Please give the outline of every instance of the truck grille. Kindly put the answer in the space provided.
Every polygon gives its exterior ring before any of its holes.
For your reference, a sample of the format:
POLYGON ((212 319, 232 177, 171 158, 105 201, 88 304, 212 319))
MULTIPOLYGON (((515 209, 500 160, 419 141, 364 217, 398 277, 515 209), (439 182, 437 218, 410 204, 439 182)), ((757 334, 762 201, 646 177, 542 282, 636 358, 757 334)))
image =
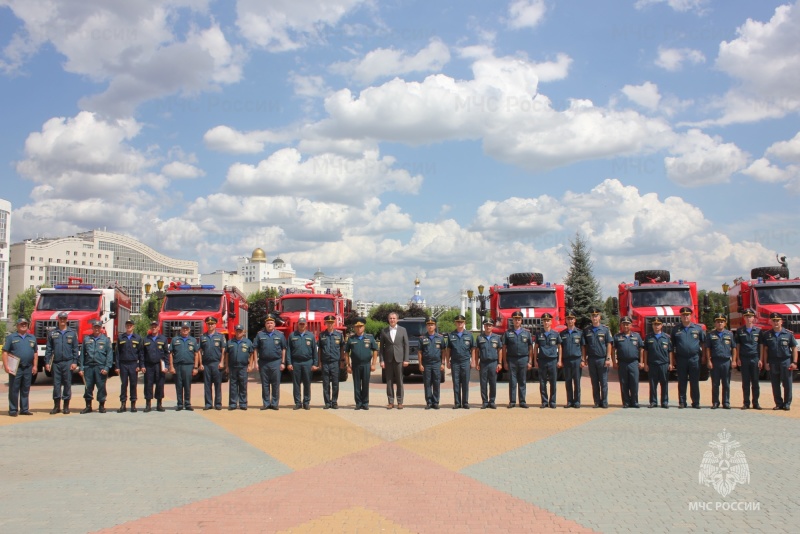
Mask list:
MULTIPOLYGON (((670 335, 675 327, 681 324, 680 316, 659 316, 658 318, 662 321, 663 325, 662 333, 670 335)), ((653 333, 652 322, 655 317, 646 317, 646 334, 653 333)))
MULTIPOLYGON (((530 331, 535 335, 543 331, 542 323, 541 318, 530 318, 522 317, 522 327, 530 331)), ((507 321, 507 329, 513 329, 513 319, 509 318, 507 321)))
POLYGON ((163 335, 170 338, 180 335, 181 326, 183 322, 190 322, 190 336, 194 337, 199 340, 199 338, 203 333, 203 322, 199 320, 192 321, 174 320, 163 321, 162 329, 163 327, 163 335))
POLYGON ((800 332, 800 314, 787 314, 782 316, 784 317, 783 327, 792 332, 796 334, 800 332))
MULTIPOLYGON (((50 320, 40 321, 35 321, 34 330, 34 334, 37 339, 42 339, 46 338, 49 331, 54 330, 58 328, 58 320, 50 320)), ((78 321, 68 321, 67 324, 69 328, 77 332, 78 332, 78 321)))

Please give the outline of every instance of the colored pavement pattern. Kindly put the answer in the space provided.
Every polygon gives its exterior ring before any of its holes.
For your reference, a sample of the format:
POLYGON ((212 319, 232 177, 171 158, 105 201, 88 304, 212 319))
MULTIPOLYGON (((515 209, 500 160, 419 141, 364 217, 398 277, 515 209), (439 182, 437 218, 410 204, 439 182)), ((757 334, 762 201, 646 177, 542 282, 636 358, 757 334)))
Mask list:
MULTIPOLYGON (((52 381, 41 376, 31 390, 32 417, 0 417, 0 532, 376 532, 639 532, 712 531, 793 532, 800 521, 800 480, 796 452, 800 437, 800 403, 791 411, 774 411, 769 383, 762 382, 761 411, 740 411, 742 395, 738 372, 733 373, 731 410, 710 410, 710 382, 701 383, 702 410, 677 409, 677 384, 670 382, 671 409, 622 409, 614 371, 609 380, 610 409, 592 409, 590 379, 583 377, 582 409, 564 409, 564 382, 558 382, 558 409, 539 409, 537 383, 528 385, 529 410, 507 408, 508 384, 498 384, 498 410, 481 410, 477 374, 473 371, 469 410, 452 410, 451 377, 442 386, 442 410, 425 410, 420 378, 407 378, 405 410, 385 410, 385 387, 373 372, 369 411, 353 411, 352 381, 341 384, 340 410, 322 410, 321 383, 312 383, 312 410, 293 411, 291 383, 281 384, 281 411, 260 411, 260 386, 254 373, 249 379, 249 410, 227 411, 227 384, 223 384, 223 411, 203 411, 202 383, 192 385, 193 412, 175 412, 174 384, 167 384, 166 412, 145 414, 140 385, 139 413, 117 413, 119 378, 108 380, 107 414, 81 414, 83 385, 73 384, 72 414, 50 416, 52 381), (751 478, 724 496, 698 480, 704 454, 725 430, 745 456, 751 478)), ((7 377, 0 374, 0 394, 7 409, 7 377)), ((640 386, 640 399, 647 399, 648 385, 640 386)))

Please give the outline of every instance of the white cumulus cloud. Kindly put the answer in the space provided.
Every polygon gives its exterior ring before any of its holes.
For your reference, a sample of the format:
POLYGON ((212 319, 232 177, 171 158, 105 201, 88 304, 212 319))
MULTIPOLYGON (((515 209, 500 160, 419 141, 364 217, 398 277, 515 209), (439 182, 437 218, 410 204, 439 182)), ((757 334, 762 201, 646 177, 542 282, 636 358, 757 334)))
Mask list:
POLYGON ((670 148, 670 152, 676 155, 663 158, 668 177, 675 182, 681 185, 690 187, 728 182, 732 174, 743 170, 747 166, 749 155, 733 143, 723 143, 719 137, 712 137, 697 129, 692 129, 682 135, 677 143, 670 148))
POLYGON ((515 0, 509 3, 507 24, 511 29, 533 28, 539 25, 545 15, 547 8, 544 0, 515 0))
POLYGON ((350 77, 360 83, 369 83, 377 79, 417 72, 423 73, 439 71, 450 59, 450 53, 448 47, 438 39, 433 39, 427 46, 413 55, 409 55, 404 51, 391 48, 380 48, 369 52, 362 58, 352 60, 348 62, 338 62, 331 65, 330 70, 335 73, 350 77))
POLYGON ((692 64, 697 64, 704 63, 706 59, 704 54, 698 50, 686 48, 672 48, 659 46, 658 51, 658 56, 655 61, 655 65, 669 71, 677 71, 682 69, 684 63, 688 62, 692 64))

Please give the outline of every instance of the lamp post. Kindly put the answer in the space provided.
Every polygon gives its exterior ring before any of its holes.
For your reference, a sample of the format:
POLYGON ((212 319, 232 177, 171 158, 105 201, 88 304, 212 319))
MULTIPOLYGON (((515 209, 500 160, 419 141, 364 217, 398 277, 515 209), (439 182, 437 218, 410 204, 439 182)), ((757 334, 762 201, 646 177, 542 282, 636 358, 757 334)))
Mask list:
POLYGON ((481 284, 478 287, 478 294, 477 298, 480 305, 478 313, 480 315, 481 321, 480 328, 482 328, 485 317, 487 312, 486 307, 486 302, 487 298, 484 294, 485 286, 481 284))
MULTIPOLYGON (((157 290, 154 294, 156 298, 156 308, 155 315, 156 321, 161 306, 161 302, 164 296, 163 287, 164 287, 164 283, 163 279, 159 279, 156 283, 157 290)), ((146 296, 149 298, 153 287, 148 281, 144 286, 146 296)))
POLYGON ((727 315, 729 320, 730 319, 729 314, 729 305, 728 301, 727 294, 730 288, 730 285, 726 282, 725 281, 722 285, 722 290, 725 296, 724 306, 724 310, 726 317, 727 315))
POLYGON ((471 331, 476 331, 476 301, 474 297, 474 291, 470 289, 467 293, 470 305, 471 319, 471 331))

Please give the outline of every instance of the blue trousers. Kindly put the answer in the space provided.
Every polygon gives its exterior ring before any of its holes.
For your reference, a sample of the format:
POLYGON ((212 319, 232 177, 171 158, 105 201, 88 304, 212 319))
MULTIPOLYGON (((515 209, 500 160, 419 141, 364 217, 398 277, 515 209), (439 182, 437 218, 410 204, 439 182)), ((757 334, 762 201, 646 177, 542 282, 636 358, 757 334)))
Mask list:
POLYGON ((306 405, 310 403, 311 371, 312 362, 300 363, 302 364, 294 363, 293 366, 293 394, 294 402, 296 406, 301 404, 301 383, 302 385, 302 404, 306 405))
POLYGON ((441 366, 441 361, 435 362, 423 363, 424 370, 423 375, 425 401, 428 406, 435 406, 439 404, 440 400, 441 366))
POLYGON ((713 369, 711 369, 712 389, 712 401, 715 405, 720 403, 720 383, 722 386, 722 405, 730 405, 730 386, 731 364, 731 359, 722 359, 712 358, 713 369))
POLYGON ((691 406, 699 406, 700 402, 700 389, 699 385, 700 367, 700 360, 698 356, 689 358, 676 357, 676 364, 678 380, 678 385, 679 403, 683 405, 687 404, 686 394, 687 390, 687 382, 690 386, 691 406))
POLYGON ((557 369, 557 359, 547 359, 540 356, 538 359, 539 379, 541 403, 546 405, 555 407, 556 403, 556 391, 557 369), (548 383, 550 387, 549 396, 548 393, 548 383))
POLYGON ((515 405, 518 392, 519 398, 521 404, 526 402, 526 386, 528 357, 508 358, 509 376, 509 402, 515 405))
MULTIPOLYGON (((230 367, 229 372, 229 407, 236 408, 238 402, 238 407, 247 407, 247 387, 248 377, 246 365, 239 367, 230 367)), ((221 397, 217 397, 220 402, 221 404, 221 397)))
POLYGON ((190 364, 175 364, 175 379, 177 403, 177 407, 182 408, 191 406, 191 388, 193 364, 189 363, 190 364))
POLYGON ((322 373, 323 395, 324 402, 327 407, 334 403, 338 403, 340 363, 338 359, 334 362, 322 363, 322 373))
POLYGON ((455 406, 462 406, 469 403, 469 399, 470 360, 463 362, 455 362, 451 361, 451 374, 453 383, 454 403, 455 406))
POLYGON ((581 399, 581 381, 582 371, 580 358, 573 358, 568 360, 563 360, 563 367, 568 405, 580 405, 581 399))
POLYGON ((790 358, 779 362, 774 360, 769 361, 770 369, 770 378, 772 386, 773 394, 776 406, 782 407, 791 405, 792 399, 792 371, 789 370, 790 358), (781 393, 781 386, 783 386, 783 396, 781 393))
POLYGON ((648 373, 650 388, 650 392, 649 401, 651 405, 657 404, 657 389, 660 384, 661 390, 661 404, 664 405, 668 404, 668 372, 669 366, 668 362, 663 364, 648 364, 649 369, 648 373))
POLYGON ((9 402, 9 413, 15 414, 20 411, 25 412, 29 411, 29 394, 32 381, 32 367, 23 368, 19 367, 17 371, 16 375, 8 375, 9 383, 9 390, 8 394, 9 402))
POLYGON ((608 406, 608 367, 605 366, 605 356, 601 357, 588 357, 588 363, 589 373, 592 386, 593 398, 594 404, 598 406, 608 406))
POLYGON ((752 400, 754 405, 758 403, 760 394, 759 371, 758 365, 759 357, 740 357, 741 363, 741 370, 743 394, 743 405, 750 406, 751 390, 752 388, 752 400))
POLYGON ((160 362, 155 364, 145 363, 144 384, 144 394, 146 400, 151 400, 155 397, 158 401, 164 398, 164 393, 165 373, 160 370, 162 365, 160 362))
POLYGON ((480 380, 481 396, 483 405, 487 405, 490 403, 495 403, 496 397, 497 371, 498 361, 480 361, 480 380))
POLYGON ((83 368, 84 374, 85 387, 84 400, 91 401, 93 397, 95 386, 97 387, 97 401, 103 403, 105 402, 107 397, 106 384, 107 375, 100 374, 104 368, 98 365, 99 366, 88 366, 83 368))
POLYGON ((360 364, 356 364, 351 361, 353 381, 354 391, 354 398, 356 407, 366 407, 369 403, 369 387, 371 368, 370 363, 360 364))
POLYGON ((51 365, 51 369, 53 380, 53 399, 56 400, 60 399, 66 401, 71 399, 72 372, 70 368, 74 361, 67 361, 55 362, 51 365))
POLYGON ((221 386, 222 380, 222 372, 219 368, 219 361, 210 361, 208 362, 203 362, 204 372, 204 397, 205 407, 222 407, 222 390, 221 386), (212 385, 213 387, 213 399, 212 396, 212 385))
POLYGON ((639 372, 639 360, 633 360, 628 362, 618 361, 619 368, 618 371, 621 391, 621 395, 623 406, 638 406, 639 372))
POLYGON ((130 400, 133 402, 137 400, 138 373, 137 372, 138 364, 137 360, 132 362, 120 362, 119 366, 119 370, 121 386, 120 401, 125 402, 128 398, 127 394, 128 388, 130 391, 130 400))
POLYGON ((259 360, 259 371, 262 387, 262 400, 263 406, 279 406, 280 391, 281 373, 280 367, 281 363, 280 360, 271 361, 259 360))

